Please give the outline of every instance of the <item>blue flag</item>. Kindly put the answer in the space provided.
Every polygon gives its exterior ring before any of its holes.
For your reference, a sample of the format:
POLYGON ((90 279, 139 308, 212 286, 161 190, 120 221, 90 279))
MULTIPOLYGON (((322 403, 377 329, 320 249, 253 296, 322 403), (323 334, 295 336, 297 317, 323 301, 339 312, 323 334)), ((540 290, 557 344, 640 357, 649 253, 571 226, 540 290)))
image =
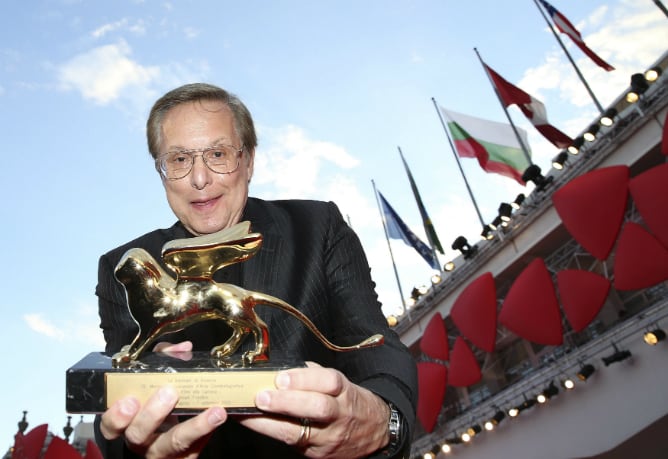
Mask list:
POLYGON ((402 239, 408 245, 414 248, 433 269, 440 271, 440 266, 438 260, 432 250, 414 234, 400 218, 394 210, 379 191, 379 195, 386 227, 388 233, 388 237, 395 239, 402 239))

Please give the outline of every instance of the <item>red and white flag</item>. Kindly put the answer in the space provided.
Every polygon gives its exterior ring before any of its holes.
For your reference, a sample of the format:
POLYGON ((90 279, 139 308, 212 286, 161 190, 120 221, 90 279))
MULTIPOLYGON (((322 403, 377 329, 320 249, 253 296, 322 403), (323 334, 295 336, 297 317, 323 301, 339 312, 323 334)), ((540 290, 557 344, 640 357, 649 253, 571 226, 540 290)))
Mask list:
POLYGON ((566 17, 545 0, 540 0, 550 16, 553 22, 561 33, 568 35, 577 46, 594 62, 599 66, 608 71, 614 70, 614 67, 607 63, 586 45, 580 33, 566 17))
POLYGON ((527 93, 509 82, 502 77, 487 65, 483 64, 491 79, 504 106, 507 107, 513 104, 517 105, 518 107, 544 137, 558 148, 566 148, 572 144, 572 139, 561 131, 548 122, 544 104, 527 93))

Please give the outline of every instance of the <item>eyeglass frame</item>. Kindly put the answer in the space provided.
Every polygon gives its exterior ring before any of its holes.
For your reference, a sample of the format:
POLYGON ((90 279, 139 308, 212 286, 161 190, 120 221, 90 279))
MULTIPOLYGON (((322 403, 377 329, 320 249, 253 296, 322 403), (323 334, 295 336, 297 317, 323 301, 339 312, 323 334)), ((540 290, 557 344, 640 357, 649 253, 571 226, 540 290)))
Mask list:
POLYGON ((223 145, 194 149, 172 151, 162 154, 155 158, 155 166, 157 170, 164 179, 172 181, 180 180, 188 176, 192 172, 195 162, 195 158, 201 157, 204 164, 211 172, 218 174, 230 174, 235 172, 240 167, 240 158, 245 148, 243 143, 238 149, 231 145, 223 145), (224 147, 230 147, 235 149, 234 155, 236 155, 237 163, 233 169, 225 172, 219 172, 213 169, 207 162, 204 156, 206 152, 222 148, 224 147), (183 176, 176 178, 167 177, 166 172, 162 166, 163 160, 169 155, 174 153, 185 154, 191 158, 191 164, 187 171, 183 176), (200 154, 193 154, 197 152, 200 154))

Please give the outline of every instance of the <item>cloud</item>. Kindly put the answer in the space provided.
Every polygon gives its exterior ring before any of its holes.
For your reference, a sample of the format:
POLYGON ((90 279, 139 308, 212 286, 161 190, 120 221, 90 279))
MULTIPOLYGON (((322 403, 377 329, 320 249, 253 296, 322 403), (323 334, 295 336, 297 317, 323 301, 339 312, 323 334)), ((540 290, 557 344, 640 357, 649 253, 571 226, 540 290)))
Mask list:
POLYGON ((120 43, 101 46, 76 56, 65 63, 58 69, 58 78, 60 86, 66 90, 78 90, 83 97, 101 105, 105 105, 119 98, 122 91, 131 88, 146 88, 160 76, 160 69, 156 67, 144 67, 130 58, 131 50, 125 41, 118 42, 120 43))
POLYGON ((146 31, 144 23, 142 20, 137 21, 131 24, 127 17, 120 20, 112 23, 108 23, 101 26, 94 30, 91 34, 93 38, 97 39, 101 38, 110 33, 117 30, 127 30, 137 35, 143 35, 146 31))
POLYGON ((104 342, 103 335, 99 327, 99 318, 97 314, 97 306, 89 303, 82 303, 75 309, 64 316, 68 318, 55 321, 38 313, 34 313, 24 314, 23 318, 30 329, 39 334, 57 341, 62 342, 82 343, 87 347, 104 348, 104 342))
POLYGON ((337 175, 329 168, 327 177, 320 173, 327 164, 332 165, 339 169, 351 169, 358 165, 359 161, 348 153, 344 148, 329 142, 310 139, 303 129, 293 125, 282 128, 263 128, 262 137, 266 142, 267 146, 258 149, 256 157, 254 181, 257 185, 272 187, 271 197, 275 199, 285 197, 325 199, 329 181, 337 175))
POLYGON ((33 313, 35 314, 25 314, 23 317, 30 329, 31 329, 39 334, 61 341, 65 339, 65 333, 57 327, 43 318, 40 314, 33 313))

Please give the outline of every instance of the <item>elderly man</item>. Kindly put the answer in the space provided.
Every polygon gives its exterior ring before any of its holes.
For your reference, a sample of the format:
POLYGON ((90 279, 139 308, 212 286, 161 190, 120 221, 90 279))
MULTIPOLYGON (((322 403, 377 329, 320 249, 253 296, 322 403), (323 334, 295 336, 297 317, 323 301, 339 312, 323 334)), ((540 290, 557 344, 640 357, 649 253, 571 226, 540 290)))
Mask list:
MULTIPOLYGON (((123 287, 114 279, 113 269, 127 249, 141 246, 159 260, 162 246, 171 240, 214 233, 248 219, 252 231, 262 233, 264 241, 259 253, 249 260, 220 270, 214 279, 279 297, 304 312, 331 341, 348 346, 379 332, 385 336, 384 346, 345 353, 334 353, 315 340, 306 327, 279 310, 258 307, 258 313, 269 327, 272 350, 306 361, 308 366, 278 372, 274 390, 261 391, 254 399, 261 415, 229 417, 224 407, 211 407, 196 416, 178 419, 170 414, 178 401, 178 393, 170 385, 160 389, 143 404, 131 396, 118 401, 97 419, 97 439, 106 457, 190 458, 313 457, 323 458, 404 457, 408 454, 417 398, 415 362, 383 318, 362 246, 333 203, 297 200, 267 201, 248 197, 257 140, 251 115, 240 99, 218 87, 206 84, 189 84, 168 92, 153 105, 147 124, 148 147, 161 176, 167 199, 178 221, 168 229, 155 230, 101 256, 97 293, 107 352, 116 352, 135 337, 138 328, 129 314, 123 287)), ((231 331, 219 320, 198 323, 165 338, 171 341, 158 344, 156 350, 208 350, 224 341, 231 331)))

